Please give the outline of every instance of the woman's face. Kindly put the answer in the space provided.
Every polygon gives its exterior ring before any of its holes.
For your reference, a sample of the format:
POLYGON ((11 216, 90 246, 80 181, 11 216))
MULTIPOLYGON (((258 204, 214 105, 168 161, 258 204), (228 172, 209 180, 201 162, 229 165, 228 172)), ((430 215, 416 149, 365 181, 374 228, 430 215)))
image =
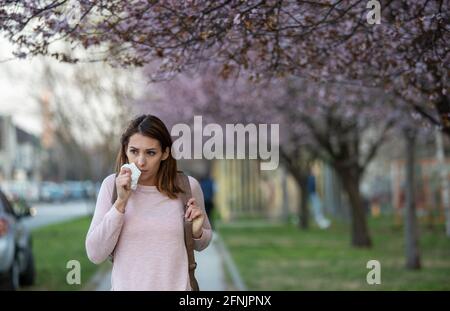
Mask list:
POLYGON ((142 171, 141 175, 140 180, 150 180, 155 177, 157 173, 160 166, 161 161, 167 159, 169 152, 169 148, 167 147, 165 152, 162 152, 160 144, 158 140, 143 135, 139 133, 135 133, 130 137, 126 152, 127 157, 129 163, 134 163, 142 171))

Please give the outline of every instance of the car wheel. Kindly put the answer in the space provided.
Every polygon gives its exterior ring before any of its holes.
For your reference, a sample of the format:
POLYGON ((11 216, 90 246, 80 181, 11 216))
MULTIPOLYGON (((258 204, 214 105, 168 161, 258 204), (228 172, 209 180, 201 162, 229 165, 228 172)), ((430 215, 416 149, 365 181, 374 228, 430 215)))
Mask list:
POLYGON ((20 283, 21 285, 30 286, 34 284, 35 280, 35 268, 34 257, 32 251, 31 245, 30 245, 26 252, 26 265, 25 269, 21 275, 20 276, 20 283))
POLYGON ((18 260, 18 258, 16 257, 11 267, 4 277, 2 277, 0 281, 0 289, 14 291, 19 289, 20 271, 20 266, 18 260))

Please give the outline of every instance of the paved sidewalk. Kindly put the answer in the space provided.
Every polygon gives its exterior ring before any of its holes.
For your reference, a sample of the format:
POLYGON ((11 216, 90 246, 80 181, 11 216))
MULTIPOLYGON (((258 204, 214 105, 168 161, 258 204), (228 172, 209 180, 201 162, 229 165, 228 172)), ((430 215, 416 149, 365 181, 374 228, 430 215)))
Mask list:
POLYGON ((204 250, 200 252, 195 252, 195 256, 198 266, 196 270, 196 277, 199 284, 200 290, 205 291, 223 291, 228 290, 228 286, 226 282, 225 273, 225 269, 223 259, 221 255, 220 248, 218 244, 218 236, 214 231, 213 238, 209 246, 204 250))
MULTIPOLYGON (((196 275, 199 285, 201 291, 215 291, 238 290, 245 290, 245 287, 224 244, 218 235, 214 232, 213 238, 209 246, 204 250, 200 252, 195 252, 196 260, 198 264, 196 271, 196 275), (233 284, 227 284, 225 274, 225 268, 229 271, 233 284)), ((104 269, 104 271, 100 271, 94 276, 86 290, 94 289, 98 291, 109 291, 111 286, 111 269, 104 269)))

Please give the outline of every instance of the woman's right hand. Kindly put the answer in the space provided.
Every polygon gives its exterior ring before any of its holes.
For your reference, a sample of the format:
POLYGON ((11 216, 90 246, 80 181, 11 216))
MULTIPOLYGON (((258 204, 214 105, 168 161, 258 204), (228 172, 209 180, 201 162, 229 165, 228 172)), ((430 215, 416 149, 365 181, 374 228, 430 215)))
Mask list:
POLYGON ((132 192, 131 189, 131 170, 128 168, 122 168, 119 174, 116 178, 117 200, 118 201, 124 205, 126 203, 132 192))

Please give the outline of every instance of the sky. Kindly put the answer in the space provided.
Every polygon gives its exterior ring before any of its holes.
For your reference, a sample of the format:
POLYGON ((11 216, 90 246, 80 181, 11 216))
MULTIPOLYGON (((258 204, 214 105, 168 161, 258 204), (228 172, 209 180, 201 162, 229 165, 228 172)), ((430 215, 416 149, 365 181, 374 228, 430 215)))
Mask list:
POLYGON ((42 121, 40 117, 40 108, 37 102, 32 97, 30 90, 30 78, 33 74, 33 70, 38 63, 38 60, 9 60, 13 57, 11 44, 4 39, 0 37, 0 115, 11 115, 15 124, 19 127, 32 134, 39 135, 42 131, 42 121))
MULTIPOLYGON (((43 89, 42 77, 40 76, 43 66, 43 58, 36 58, 22 60, 16 59, 12 56, 13 46, 5 39, 0 36, 0 115, 11 115, 15 125, 34 135, 40 136, 43 128, 43 122, 41 116, 41 108, 37 99, 47 91, 43 89)), ((90 65, 90 70, 99 70, 105 78, 104 82, 108 83, 110 75, 118 76, 122 84, 129 88, 135 90, 139 93, 146 84, 145 79, 133 71, 128 71, 121 69, 115 70, 106 65, 98 63, 90 65)), ((74 65, 60 63, 53 59, 47 58, 46 62, 50 63, 51 67, 67 81, 73 81, 74 65)), ((73 88, 67 88, 67 84, 61 83, 57 90, 50 90, 71 98, 73 103, 84 99, 79 89, 73 88)), ((110 111, 114 111, 115 108, 107 96, 102 99, 101 105, 110 111)), ((99 116, 98 120, 105 126, 109 126, 108 120, 99 116)))

